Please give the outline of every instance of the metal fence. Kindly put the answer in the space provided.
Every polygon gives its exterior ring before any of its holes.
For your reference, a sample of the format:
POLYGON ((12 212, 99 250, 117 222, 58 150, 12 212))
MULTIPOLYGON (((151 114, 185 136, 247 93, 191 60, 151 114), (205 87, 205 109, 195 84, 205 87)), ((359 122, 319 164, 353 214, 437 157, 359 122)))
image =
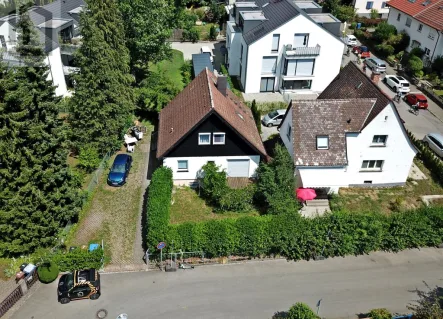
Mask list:
MULTIPOLYGON (((107 164, 112 154, 113 153, 109 152, 104 155, 104 156, 101 161, 98 168, 92 173, 92 177, 86 188, 88 195, 92 193, 98 185, 99 181, 100 178, 105 168, 107 168, 107 164)), ((87 200, 86 198, 85 201, 87 200)))
MULTIPOLYGON (((7 311, 13 307, 27 292, 22 290, 22 286, 18 285, 1 303, 0 301, 0 317, 1 317, 7 313, 7 311)), ((27 289, 30 289, 38 280, 38 276, 37 271, 34 271, 34 272, 31 277, 31 279, 27 280, 25 278, 25 282, 27 289)))

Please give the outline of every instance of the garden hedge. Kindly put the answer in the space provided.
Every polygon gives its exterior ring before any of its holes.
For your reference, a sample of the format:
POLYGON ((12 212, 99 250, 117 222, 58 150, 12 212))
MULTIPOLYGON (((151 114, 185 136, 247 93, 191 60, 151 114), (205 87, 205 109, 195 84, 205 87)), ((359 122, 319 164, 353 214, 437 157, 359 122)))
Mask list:
POLYGON ((37 272, 39 277, 39 280, 44 283, 50 283, 54 281, 58 276, 59 272, 59 268, 57 266, 54 262, 49 261, 44 263, 37 268, 37 272))
POLYGON ((167 167, 160 167, 154 171, 151 181, 148 194, 147 209, 147 242, 149 250, 153 252, 157 250, 156 247, 159 242, 165 241, 170 217, 169 213, 170 209, 173 183, 172 180, 172 170, 167 167))
POLYGON ((100 269, 102 266, 104 253, 101 248, 94 250, 90 252, 87 250, 78 248, 66 253, 59 252, 50 257, 51 261, 55 263, 62 272, 66 271, 70 271, 82 269, 87 269, 91 268, 100 269))

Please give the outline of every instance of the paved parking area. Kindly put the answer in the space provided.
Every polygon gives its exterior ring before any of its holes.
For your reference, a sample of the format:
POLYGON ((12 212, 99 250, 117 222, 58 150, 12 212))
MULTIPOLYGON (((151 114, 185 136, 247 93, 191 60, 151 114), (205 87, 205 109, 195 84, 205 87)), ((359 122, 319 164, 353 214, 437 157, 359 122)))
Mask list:
POLYGON ((196 54, 200 53, 201 46, 208 46, 212 51, 214 55, 214 68, 219 71, 221 65, 224 61, 224 56, 222 55, 221 48, 225 45, 225 41, 219 42, 199 42, 195 43, 189 42, 172 42, 171 47, 176 50, 183 52, 185 60, 192 60, 192 54, 196 54))

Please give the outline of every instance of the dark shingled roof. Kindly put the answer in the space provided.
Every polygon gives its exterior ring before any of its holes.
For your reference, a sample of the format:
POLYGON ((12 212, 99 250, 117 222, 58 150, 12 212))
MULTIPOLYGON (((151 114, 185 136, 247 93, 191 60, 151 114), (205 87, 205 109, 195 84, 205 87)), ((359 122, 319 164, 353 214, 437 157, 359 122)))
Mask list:
POLYGON ((318 99, 338 99, 361 98, 365 98, 376 99, 377 101, 374 107, 365 122, 363 128, 367 126, 392 100, 365 74, 362 71, 355 63, 349 62, 323 92, 319 95, 318 99))
POLYGON ((300 14, 300 12, 292 2, 293 1, 283 0, 276 1, 272 0, 255 0, 256 5, 260 7, 264 14, 266 20, 243 35, 245 41, 248 45, 252 43, 261 38, 300 14), (263 7, 267 2, 269 4, 263 7))
POLYGON ((259 152, 262 156, 267 157, 267 154, 256 126, 250 108, 245 105, 227 88, 227 96, 225 96, 216 88, 217 77, 206 68, 160 112, 159 119, 157 158, 163 157, 186 136, 190 133, 195 126, 212 114, 215 113, 222 119, 250 145, 259 152))
POLYGON ((316 100, 292 101, 293 140, 294 162, 296 166, 341 166, 347 164, 346 133, 355 132, 360 132, 376 101, 375 99, 329 99, 320 100, 316 100), (329 149, 325 150, 317 150, 316 140, 318 135, 327 135, 329 138, 329 149))
POLYGON ((213 66, 210 60, 210 56, 209 53, 202 53, 198 54, 192 54, 192 61, 194 73, 194 77, 195 77, 203 71, 206 67, 212 72, 214 72, 213 66))

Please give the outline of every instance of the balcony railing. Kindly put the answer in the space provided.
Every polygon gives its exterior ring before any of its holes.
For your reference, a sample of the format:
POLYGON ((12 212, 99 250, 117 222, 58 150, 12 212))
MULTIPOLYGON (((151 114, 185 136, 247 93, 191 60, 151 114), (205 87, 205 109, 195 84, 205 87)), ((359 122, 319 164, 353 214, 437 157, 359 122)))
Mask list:
POLYGON ((80 47, 80 45, 66 44, 61 44, 61 53, 67 55, 73 55, 75 51, 77 51, 80 47))
POLYGON ((289 58, 293 58, 311 56, 316 56, 320 55, 320 51, 321 47, 318 44, 314 47, 292 47, 292 45, 286 45, 284 48, 284 53, 285 57, 289 58))

